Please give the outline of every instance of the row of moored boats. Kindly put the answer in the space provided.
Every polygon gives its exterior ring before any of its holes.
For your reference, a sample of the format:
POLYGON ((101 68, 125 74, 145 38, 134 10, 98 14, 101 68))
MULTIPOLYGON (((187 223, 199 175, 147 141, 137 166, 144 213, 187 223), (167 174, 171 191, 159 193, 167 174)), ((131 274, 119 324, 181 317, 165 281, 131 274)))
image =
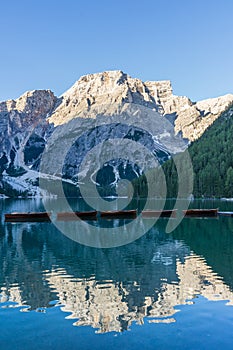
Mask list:
MULTIPOLYGON (((135 218, 139 214, 137 210, 120 210, 116 211, 86 211, 64 212, 60 212, 56 214, 56 221, 72 221, 81 219, 84 220, 95 220, 99 218, 106 219, 131 219, 135 218)), ((13 221, 17 222, 26 221, 50 221, 52 213, 46 212, 34 212, 24 213, 15 212, 11 213, 5 213, 5 221, 13 221)), ((233 216, 233 212, 219 212, 218 209, 190 209, 182 211, 185 217, 216 217, 219 215, 233 216)), ((171 210, 143 210, 141 214, 143 218, 167 217, 177 218, 177 209, 171 210)))

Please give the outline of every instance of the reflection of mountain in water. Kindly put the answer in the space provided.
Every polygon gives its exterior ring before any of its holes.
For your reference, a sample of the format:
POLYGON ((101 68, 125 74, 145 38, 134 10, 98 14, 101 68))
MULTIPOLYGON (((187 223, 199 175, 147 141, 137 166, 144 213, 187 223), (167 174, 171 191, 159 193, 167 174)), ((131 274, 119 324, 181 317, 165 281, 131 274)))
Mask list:
MULTIPOLYGON (((50 288, 46 286, 43 278, 44 260, 44 254, 43 253, 46 245, 47 244, 38 238, 35 234, 29 246, 26 237, 36 232, 35 226, 29 224, 15 225, 8 224, 4 227, 1 227, 0 244, 0 254, 1 258, 0 263, 0 285, 3 286, 1 294, 4 301, 10 300, 17 303, 30 305, 31 309, 35 309, 41 306, 47 306, 52 297, 50 288), (4 229, 5 234, 3 234, 2 229, 4 229)), ((45 259, 51 259, 48 255, 45 259)), ((55 293, 53 297, 55 300, 55 293)))
POLYGON ((133 321, 143 325, 143 317, 150 317, 149 322, 174 322, 173 317, 165 320, 161 319, 173 316, 177 311, 174 307, 178 305, 192 303, 191 299, 200 294, 209 300, 215 301, 220 300, 229 300, 228 305, 233 305, 233 294, 228 287, 223 282, 221 278, 212 271, 203 258, 195 255, 189 255, 182 264, 178 258, 177 263, 177 274, 180 282, 166 282, 166 277, 161 284, 160 289, 154 291, 153 295, 144 295, 143 304, 136 305, 134 295, 140 293, 141 285, 135 281, 126 286, 122 283, 115 283, 112 281, 105 281, 99 282, 94 279, 74 279, 74 277, 68 275, 64 269, 55 270, 47 274, 47 279, 52 289, 55 289, 58 293, 60 303, 63 304, 62 310, 71 314, 68 318, 79 319, 73 323, 77 326, 90 325, 95 328, 99 328, 99 332, 120 331, 126 330, 133 321))
MULTIPOLYGON (((69 313, 76 326, 87 325, 97 328, 99 332, 120 331, 128 329, 131 323, 135 321, 142 324, 145 317, 149 317, 149 322, 172 322, 176 311, 175 306, 182 304, 190 303, 195 296, 200 294, 210 300, 230 300, 229 304, 233 304, 233 294, 231 290, 223 281, 228 279, 223 272, 222 279, 206 262, 212 258, 212 267, 218 266, 219 252, 227 248, 221 236, 215 234, 218 229, 219 221, 203 220, 192 220, 191 227, 185 219, 181 226, 174 232, 173 237, 163 233, 167 220, 160 220, 154 228, 146 235, 129 245, 112 249, 95 249, 79 245, 59 233, 50 223, 32 224, 9 224, 0 227, 0 252, 1 256, 0 269, 1 302, 14 301, 21 305, 25 304, 30 305, 32 309, 49 306, 52 300, 58 300, 62 310, 69 313), (215 256, 211 244, 209 249, 205 246, 205 258, 198 256, 198 249, 203 249, 201 242, 201 234, 205 245, 205 234, 207 227, 211 228, 211 233, 215 242, 215 256), (190 249, 184 242, 186 232, 190 249)), ((222 231, 230 233, 226 222, 222 222, 222 231)), ((227 263, 233 265, 227 253, 227 263)), ((224 256, 220 256, 225 267, 224 256)))

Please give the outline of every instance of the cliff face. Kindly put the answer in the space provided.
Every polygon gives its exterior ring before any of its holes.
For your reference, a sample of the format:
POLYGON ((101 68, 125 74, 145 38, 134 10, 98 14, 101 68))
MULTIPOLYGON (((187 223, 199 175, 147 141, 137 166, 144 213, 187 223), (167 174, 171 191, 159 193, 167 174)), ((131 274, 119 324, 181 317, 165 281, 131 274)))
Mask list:
MULTIPOLYGON (((25 166, 24 153, 25 148, 30 137, 33 135, 35 141, 40 138, 41 142, 45 135, 49 124, 46 119, 52 111, 58 99, 54 95, 50 90, 39 90, 35 91, 27 92, 16 100, 11 100, 0 103, 0 151, 5 152, 8 156, 9 166, 17 168, 23 166, 25 166)), ((35 143, 35 147, 40 145, 35 143)))
POLYGON ((169 81, 162 81, 160 82, 147 82, 145 83, 151 93, 162 107, 164 116, 174 123, 176 133, 181 132, 184 138, 186 138, 191 141, 197 140, 204 132, 220 115, 224 111, 233 103, 233 94, 229 94, 215 98, 212 98, 194 103, 187 96, 179 96, 173 95, 171 84, 169 81))
POLYGON ((145 83, 138 79, 134 79, 120 71, 110 71, 101 73, 87 75, 82 77, 66 92, 62 95, 62 102, 50 117, 50 122, 53 122, 57 126, 69 121, 78 116, 96 117, 96 114, 100 114, 112 115, 116 113, 119 113, 125 103, 132 103, 147 107, 158 111, 162 111, 161 107, 157 102, 155 98, 148 89, 145 83))
MULTIPOLYGON (((56 148, 57 155, 62 155, 64 160, 63 175, 74 180, 77 174, 77 164, 88 151, 99 143, 114 138, 130 139, 140 143, 159 156, 163 160, 171 153, 175 153, 181 150, 184 145, 179 144, 179 136, 174 142, 176 133, 191 141, 200 137, 203 133, 233 101, 233 95, 227 95, 194 103, 187 97, 174 96, 170 81, 152 81, 142 82, 141 80, 132 78, 121 71, 110 71, 101 73, 83 76, 66 92, 58 99, 50 90, 42 90, 27 92, 18 99, 0 103, 0 169, 7 180, 10 176, 17 177, 27 172, 30 180, 32 170, 38 171, 40 158, 46 146, 56 148), (71 150, 64 147, 61 141, 61 134, 66 144, 72 133, 78 133, 80 137, 71 150), (137 127, 133 126, 134 121, 138 122, 137 127), (128 124, 122 127, 118 124, 128 124)), ((120 163, 126 173, 133 172, 138 176, 140 171, 124 161, 116 164, 113 160, 109 177, 109 184, 119 181, 119 169, 120 163)), ((56 157, 51 162, 53 174, 62 175, 59 170, 60 164, 56 157)), ((133 145, 130 151, 135 157, 135 161, 142 161, 144 156, 133 145)), ((125 146, 119 145, 117 155, 119 159, 124 152, 125 146)))
POLYGON ((199 138, 204 132, 233 101, 233 94, 228 94, 220 97, 205 100, 195 103, 185 96, 178 96, 174 95, 170 81, 151 81, 143 82, 138 79, 132 78, 128 75, 120 71, 112 71, 87 75, 82 77, 66 92, 62 95, 62 102, 50 117, 50 121, 56 125, 60 125, 71 120, 77 116, 83 116, 94 117, 99 113, 109 115, 120 112, 123 104, 132 103, 144 106, 157 111, 162 114, 169 120, 174 123, 176 133, 181 132, 183 137, 193 141, 199 138))

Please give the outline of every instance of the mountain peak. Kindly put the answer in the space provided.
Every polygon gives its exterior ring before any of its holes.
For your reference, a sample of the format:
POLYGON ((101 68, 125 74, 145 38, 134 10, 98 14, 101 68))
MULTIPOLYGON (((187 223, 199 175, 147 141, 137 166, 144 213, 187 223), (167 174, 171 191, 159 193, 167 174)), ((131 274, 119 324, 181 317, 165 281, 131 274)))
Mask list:
POLYGON ((27 91, 17 99, 0 102, 0 112, 7 112, 16 114, 21 113, 21 117, 23 117, 24 113, 29 114, 32 116, 47 113, 52 110, 54 106, 57 99, 54 94, 51 90, 30 90, 32 91, 27 91))
POLYGON ((56 126, 67 122, 76 117, 90 117, 95 118, 96 114, 112 115, 120 112, 124 104, 131 103, 144 106, 158 111, 174 124, 176 133, 182 132, 183 137, 193 141, 200 137, 209 125, 211 125, 219 116, 233 101, 233 95, 230 94, 216 98, 205 100, 195 103, 185 96, 179 96, 173 95, 172 85, 170 80, 154 81, 148 81, 144 82, 140 79, 134 78, 120 70, 106 71, 98 73, 85 75, 79 78, 74 85, 61 96, 61 103, 51 116, 49 120, 56 126))
POLYGON ((86 81, 96 79, 99 77, 102 79, 114 79, 114 80, 119 78, 123 76, 127 76, 129 75, 125 73, 121 70, 108 70, 110 71, 105 71, 101 72, 93 73, 81 76, 78 80, 82 80, 86 81))
POLYGON ((100 73, 90 74, 83 76, 68 90, 61 96, 62 102, 51 117, 50 121, 57 125, 61 124, 70 120, 75 117, 86 114, 84 112, 92 110, 98 110, 99 113, 111 115, 118 112, 125 103, 133 103, 145 106, 157 110, 161 107, 158 102, 157 92, 151 91, 147 85, 139 79, 130 77, 129 75, 119 70, 114 71, 107 71, 100 73), (106 111, 106 106, 108 106, 106 111))

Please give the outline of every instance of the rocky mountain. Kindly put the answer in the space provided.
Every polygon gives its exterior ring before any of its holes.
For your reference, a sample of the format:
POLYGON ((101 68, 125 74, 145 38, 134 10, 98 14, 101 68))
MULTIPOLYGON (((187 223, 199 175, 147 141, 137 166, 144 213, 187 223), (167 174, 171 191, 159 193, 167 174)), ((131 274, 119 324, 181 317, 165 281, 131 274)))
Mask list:
MULTIPOLYGON (((216 198, 233 198, 233 145, 232 141, 233 127, 233 104, 223 112, 219 118, 208 128, 200 138, 192 143, 189 147, 189 154, 191 161, 194 175, 193 188, 193 196, 197 198, 203 197, 208 198, 218 197, 216 198)), ((172 159, 171 159, 163 164, 163 169, 165 174, 168 193, 168 197, 176 197, 178 185, 179 182, 175 166, 172 159)))
POLYGON ((76 184, 88 175, 93 183, 111 186, 117 183, 120 178, 131 178, 139 176, 147 167, 153 166, 145 149, 156 156, 158 161, 162 162, 168 158, 170 154, 179 152, 187 147, 189 141, 197 140, 203 133, 233 101, 233 94, 194 103, 188 97, 174 96, 170 81, 149 81, 145 82, 131 77, 121 71, 110 71, 101 73, 87 75, 80 78, 71 88, 58 98, 50 90, 40 90, 27 92, 16 100, 12 100, 0 103, 0 156, 1 192, 13 195, 44 195, 38 187, 38 173, 42 154, 47 153, 47 157, 42 170, 50 176, 62 176, 76 184), (94 154, 86 160, 85 167, 81 168, 81 164, 85 157, 94 148, 94 154), (101 167, 106 170, 97 172, 101 167), (119 145, 116 139, 120 139, 119 145), (100 157, 101 151, 104 156, 100 157), (81 177, 77 178, 79 172, 81 177))

